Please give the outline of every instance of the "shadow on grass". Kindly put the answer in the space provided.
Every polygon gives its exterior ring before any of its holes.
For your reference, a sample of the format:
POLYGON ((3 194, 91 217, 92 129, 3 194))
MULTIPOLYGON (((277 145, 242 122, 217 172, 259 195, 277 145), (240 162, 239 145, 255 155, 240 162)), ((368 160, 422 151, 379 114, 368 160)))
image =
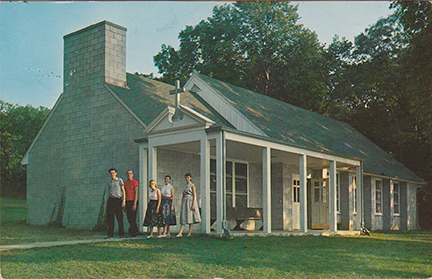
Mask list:
MULTIPOLYGON (((1 215, 0 240, 1 245, 42 242, 66 240, 91 239, 107 234, 105 233, 93 232, 88 230, 72 229, 68 229, 54 226, 30 225, 26 223, 26 212, 25 201, 17 200, 8 201, 8 204, 1 204, 0 217, 1 215)), ((3 197, 1 202, 4 202, 3 197)))
MULTIPOLYGON (((30 265, 36 268, 41 277, 50 278, 48 269, 52 270, 52 266, 63 266, 62 274, 67 278, 75 276, 82 277, 80 271, 74 270, 74 266, 81 266, 81 271, 90 270, 102 272, 101 266, 111 267, 103 270, 103 276, 107 278, 115 277, 144 278, 162 277, 177 278, 189 277, 196 278, 212 278, 216 277, 233 278, 254 278, 289 277, 293 278, 316 277, 334 278, 347 277, 427 278, 432 275, 431 255, 432 247, 432 233, 425 233, 423 242, 417 239, 418 234, 396 235, 378 234, 374 237, 316 237, 312 236, 300 237, 239 237, 232 239, 205 236, 177 239, 133 239, 116 242, 109 242, 48 248, 41 248, 22 251, 13 251, 2 254, 2 270, 30 265)), ((96 274, 85 278, 97 278, 102 274, 96 274)), ((10 276, 6 278, 20 278, 10 276)))

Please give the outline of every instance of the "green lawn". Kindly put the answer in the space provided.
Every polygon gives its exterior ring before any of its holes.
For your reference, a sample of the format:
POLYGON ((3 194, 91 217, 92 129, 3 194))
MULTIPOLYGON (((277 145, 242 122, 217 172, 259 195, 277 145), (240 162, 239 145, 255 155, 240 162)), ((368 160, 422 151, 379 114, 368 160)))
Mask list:
POLYGON ((26 201, 24 200, 11 199, 2 197, 0 200, 1 221, 0 234, 0 241, 1 245, 25 243, 31 243, 53 241, 99 238, 106 235, 106 233, 94 232, 87 230, 74 230, 62 228, 57 228, 42 226, 33 226, 26 224, 26 201))
POLYGON ((432 276, 432 232, 373 232, 371 237, 362 236, 354 237, 318 237, 314 236, 296 237, 238 237, 230 239, 207 236, 195 236, 191 238, 149 239, 134 239, 57 247, 7 251, 1 253, 1 271, 4 278, 128 278, 234 278, 427 278, 432 276))

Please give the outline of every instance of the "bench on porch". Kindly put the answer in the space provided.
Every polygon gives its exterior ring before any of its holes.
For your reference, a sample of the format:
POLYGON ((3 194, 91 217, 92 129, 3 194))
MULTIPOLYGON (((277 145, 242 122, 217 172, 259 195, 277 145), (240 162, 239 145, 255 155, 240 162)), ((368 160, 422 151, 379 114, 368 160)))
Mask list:
MULTIPOLYGON (((227 215, 227 220, 235 220, 236 222, 236 226, 232 229, 235 230, 242 230, 241 225, 247 220, 263 220, 263 209, 261 208, 251 208, 253 207, 245 208, 241 208, 229 207, 226 209, 227 215)), ((262 229, 261 227, 260 230, 262 229)))
MULTIPOLYGON (((247 208, 242 208, 228 207, 227 206, 226 211, 227 220, 235 220, 236 222, 236 226, 231 230, 244 230, 241 226, 245 221, 250 220, 263 220, 263 208, 255 208, 251 207, 247 208)), ((216 220, 216 214, 213 210, 211 216, 211 226, 216 220)), ((261 226, 260 231, 262 228, 261 226)))

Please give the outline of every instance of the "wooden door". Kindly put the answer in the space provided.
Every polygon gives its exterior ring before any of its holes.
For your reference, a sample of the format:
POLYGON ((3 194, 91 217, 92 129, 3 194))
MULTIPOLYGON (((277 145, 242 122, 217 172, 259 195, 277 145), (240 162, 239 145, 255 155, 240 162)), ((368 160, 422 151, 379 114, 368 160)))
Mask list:
POLYGON ((328 184, 328 179, 313 179, 312 182, 312 200, 311 209, 312 217, 311 215, 312 223, 312 229, 329 229, 329 211, 328 184))

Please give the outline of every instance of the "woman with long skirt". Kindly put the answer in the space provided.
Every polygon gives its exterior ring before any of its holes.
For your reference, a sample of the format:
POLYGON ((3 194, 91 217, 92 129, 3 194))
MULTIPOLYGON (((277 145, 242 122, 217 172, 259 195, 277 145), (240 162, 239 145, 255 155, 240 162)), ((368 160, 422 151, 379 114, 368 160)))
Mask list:
POLYGON ((157 226, 158 230, 158 238, 162 237, 161 236, 161 229, 164 225, 164 221, 163 216, 160 210, 161 200, 161 193, 159 189, 157 189, 157 182, 153 179, 149 181, 149 187, 151 188, 151 192, 149 194, 149 201, 145 217, 143 224, 145 226, 150 226, 150 235, 146 238, 153 238, 153 227, 157 226))
POLYGON ((176 237, 182 237, 183 230, 186 224, 189 224, 189 231, 187 237, 191 236, 193 225, 201 222, 199 211, 197 204, 196 197, 196 189, 195 185, 191 182, 192 176, 190 173, 186 173, 185 176, 186 183, 183 187, 182 203, 181 207, 180 222, 181 224, 180 231, 176 237))

